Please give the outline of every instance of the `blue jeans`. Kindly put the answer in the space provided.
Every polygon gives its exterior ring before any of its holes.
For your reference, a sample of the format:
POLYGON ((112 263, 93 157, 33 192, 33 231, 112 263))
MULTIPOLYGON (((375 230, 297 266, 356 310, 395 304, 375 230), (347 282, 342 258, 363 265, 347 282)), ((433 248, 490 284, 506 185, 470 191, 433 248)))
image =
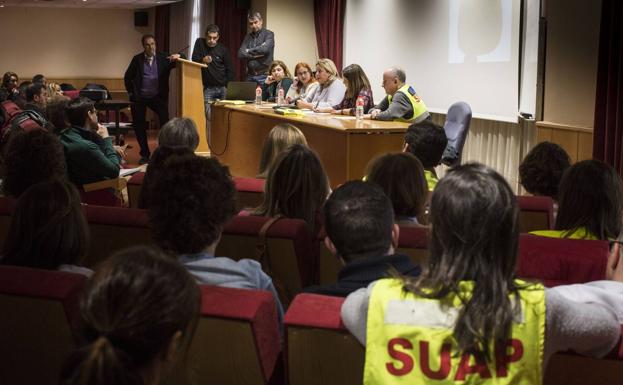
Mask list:
POLYGON ((204 94, 204 101, 206 118, 207 122, 210 122, 211 116, 211 108, 210 103, 218 99, 226 99, 226 87, 215 86, 217 87, 205 87, 203 92, 204 94))
POLYGON ((262 74, 259 75, 247 75, 247 76, 245 80, 251 82, 251 81, 254 82, 258 83, 261 86, 263 86, 268 75, 262 74))

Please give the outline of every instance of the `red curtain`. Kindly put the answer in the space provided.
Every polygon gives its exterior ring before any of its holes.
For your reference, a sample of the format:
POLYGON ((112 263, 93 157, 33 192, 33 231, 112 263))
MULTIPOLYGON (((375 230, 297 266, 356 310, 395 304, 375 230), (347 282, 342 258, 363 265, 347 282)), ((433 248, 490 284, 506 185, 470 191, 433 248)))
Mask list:
POLYGON ((593 157, 602 160, 612 166, 623 176, 623 3, 619 0, 603 0, 602 7, 600 39, 598 63, 597 84, 594 130, 593 157))
POLYGON ((162 6, 157 6, 155 9, 155 22, 154 35, 158 51, 169 52, 169 35, 170 13, 170 5, 164 5, 162 6))
POLYGON ((237 54, 239 48, 247 32, 247 17, 248 9, 236 6, 245 2, 226 0, 216 0, 214 5, 215 13, 215 24, 220 28, 220 35, 219 42, 228 48, 232 56, 232 60, 235 68, 236 80, 240 80, 246 78, 246 70, 244 62, 238 59, 237 54))
POLYGON ((334 61, 339 71, 343 68, 342 58, 343 40, 343 25, 346 0, 314 0, 314 18, 318 51, 320 58, 328 58, 334 61))

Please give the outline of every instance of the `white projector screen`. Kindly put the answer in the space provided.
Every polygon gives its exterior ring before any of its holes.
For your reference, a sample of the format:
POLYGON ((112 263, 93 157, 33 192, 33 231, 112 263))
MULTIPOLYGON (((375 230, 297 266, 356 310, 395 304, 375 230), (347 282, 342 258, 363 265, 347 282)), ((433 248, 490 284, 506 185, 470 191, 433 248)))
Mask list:
POLYGON ((516 122, 518 110, 518 82, 520 0, 347 0, 344 33, 344 65, 355 63, 361 65, 371 81, 375 103, 379 102, 386 95, 381 86, 383 70, 392 66, 399 66, 405 70, 408 84, 412 85, 431 111, 445 113, 450 105, 458 101, 468 102, 475 117, 496 120, 516 122))

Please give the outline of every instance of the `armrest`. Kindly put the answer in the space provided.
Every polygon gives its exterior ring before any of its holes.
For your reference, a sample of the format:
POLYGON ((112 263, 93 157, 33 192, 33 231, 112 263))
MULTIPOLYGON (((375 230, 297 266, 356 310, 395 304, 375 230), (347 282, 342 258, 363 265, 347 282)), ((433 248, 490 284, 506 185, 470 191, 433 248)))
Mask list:
POLYGON ((118 178, 105 180, 83 185, 83 191, 87 192, 106 189, 111 188, 120 191, 126 188, 127 184, 127 179, 120 177, 118 178))

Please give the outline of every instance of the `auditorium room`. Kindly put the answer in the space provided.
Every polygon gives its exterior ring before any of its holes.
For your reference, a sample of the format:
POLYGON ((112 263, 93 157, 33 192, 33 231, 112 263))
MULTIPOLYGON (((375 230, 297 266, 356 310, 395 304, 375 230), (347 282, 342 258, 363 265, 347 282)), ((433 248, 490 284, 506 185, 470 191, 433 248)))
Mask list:
POLYGON ((623 385, 623 2, 613 0, 0 0, 0 268, 0 385, 190 385, 197 384, 264 385, 498 384, 623 385))

